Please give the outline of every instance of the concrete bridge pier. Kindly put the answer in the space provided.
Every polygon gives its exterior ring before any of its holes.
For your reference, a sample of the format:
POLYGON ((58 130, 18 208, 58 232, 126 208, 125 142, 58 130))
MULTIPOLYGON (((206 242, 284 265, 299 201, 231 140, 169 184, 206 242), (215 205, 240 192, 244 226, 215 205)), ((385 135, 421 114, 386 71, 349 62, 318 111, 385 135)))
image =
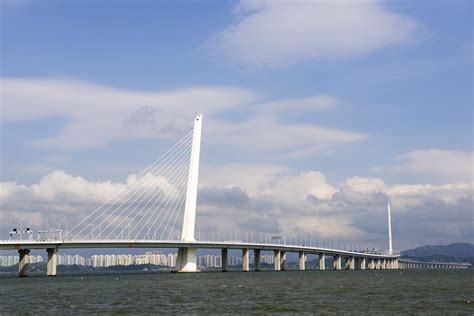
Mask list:
POLYGON ((227 272, 228 270, 228 250, 227 248, 223 248, 221 251, 221 255, 222 265, 221 263, 222 268, 222 272, 227 272))
POLYGON ((353 257, 348 257, 348 269, 351 270, 355 270, 355 258, 353 257))
POLYGON ((319 270, 323 271, 324 269, 325 271, 325 255, 324 253, 320 253, 319 256, 319 270))
POLYGON ((333 265, 335 270, 341 270, 342 268, 342 259, 341 255, 335 255, 334 258, 333 265))
POLYGON ((248 248, 244 248, 243 250, 242 248, 242 271, 247 272, 249 271, 249 250, 248 248))
POLYGON ((360 259, 359 257, 359 269, 361 270, 365 270, 366 268, 366 259, 365 257, 361 257, 360 259))
POLYGON ((48 248, 47 251, 48 260, 47 263, 47 276, 56 276, 57 274, 57 257, 58 249, 56 248, 48 248))
POLYGON ((19 276, 22 277, 27 277, 28 275, 29 256, 30 250, 28 249, 20 249, 18 250, 19 256, 19 276))
POLYGON ((281 263, 281 271, 285 271, 286 269, 286 255, 285 251, 281 251, 281 259, 280 257, 281 263))
POLYGON ((394 258, 396 259, 392 259, 392 268, 395 269, 399 269, 399 264, 398 259, 394 258))
POLYGON ((280 271, 281 269, 281 251, 279 250, 274 250, 274 271, 280 271))
POLYGON ((259 249, 255 249, 254 252, 254 267, 255 271, 260 271, 261 269, 260 264, 261 266, 261 250, 259 249))
POLYGON ((301 271, 305 271, 306 269, 306 253, 304 251, 300 251, 299 254, 299 270, 301 271))
POLYGON ((193 248, 188 247, 184 248, 179 248, 178 250, 178 254, 176 266, 176 271, 179 272, 198 272, 197 267, 197 265, 196 248, 193 248))

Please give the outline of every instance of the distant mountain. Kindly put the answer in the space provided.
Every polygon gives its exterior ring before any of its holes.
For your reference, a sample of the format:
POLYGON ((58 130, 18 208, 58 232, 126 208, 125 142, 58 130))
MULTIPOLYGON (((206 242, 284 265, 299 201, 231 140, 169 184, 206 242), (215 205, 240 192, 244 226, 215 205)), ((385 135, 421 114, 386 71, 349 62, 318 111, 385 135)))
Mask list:
POLYGON ((407 257, 448 257, 460 259, 465 259, 474 257, 474 244, 466 243, 455 243, 447 245, 427 245, 412 249, 401 252, 401 255, 407 257))

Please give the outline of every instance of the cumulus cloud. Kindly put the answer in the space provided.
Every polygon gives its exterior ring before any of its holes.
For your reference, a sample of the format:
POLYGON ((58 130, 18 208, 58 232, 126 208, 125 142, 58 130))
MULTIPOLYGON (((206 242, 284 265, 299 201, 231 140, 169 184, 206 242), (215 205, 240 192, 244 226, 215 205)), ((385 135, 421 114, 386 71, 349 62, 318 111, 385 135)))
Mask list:
POLYGON ((474 162, 474 152, 467 152, 455 150, 447 150, 431 149, 427 150, 418 150, 409 152, 399 156, 398 158, 404 162, 393 167, 398 170, 412 172, 433 176, 444 181, 472 181, 474 178, 474 170, 473 166, 474 162))
POLYGON ((59 169, 44 176, 38 183, 29 186, 18 184, 14 182, 0 182, 0 201, 2 208, 1 215, 4 219, 1 229, 16 224, 20 217, 23 222, 28 222, 37 227, 60 223, 76 224, 83 219, 101 205, 104 212, 99 211, 91 218, 107 224, 114 219, 129 219, 134 224, 135 219, 140 219, 143 213, 152 214, 153 209, 161 206, 169 208, 178 204, 182 199, 176 199, 185 192, 184 181, 181 181, 181 185, 165 176, 148 173, 138 176, 134 174, 127 177, 125 183, 114 183, 110 181, 92 182, 78 176, 72 176, 59 169), (108 214, 113 210, 114 214, 107 218, 108 214))
POLYGON ((385 190, 385 185, 383 181, 381 179, 375 178, 369 178, 357 177, 358 176, 347 179, 344 184, 352 190, 358 192, 381 191, 385 190))
MULTIPOLYGON (((390 200, 392 205, 394 233, 396 248, 405 248, 424 243, 472 240, 472 206, 473 200, 472 183, 464 183, 437 185, 428 184, 408 185, 402 184, 388 185, 378 178, 352 177, 339 186, 330 185, 320 171, 308 171, 292 175, 290 170, 275 168, 254 177, 261 183, 252 187, 253 193, 246 190, 245 181, 235 186, 238 181, 213 183, 214 178, 209 177, 199 191, 198 200, 197 230, 201 234, 220 231, 223 235, 241 231, 255 234, 255 238, 259 238, 260 234, 283 235, 289 238, 311 235, 314 240, 326 240, 372 247, 385 247, 386 233, 386 203, 390 200)), ((0 202, 2 206, 0 230, 3 235, 20 221, 32 223, 36 228, 67 221, 71 225, 80 221, 93 209, 125 187, 136 183, 136 176, 131 174, 123 184, 108 181, 94 182, 58 170, 43 177, 39 183, 28 186, 12 182, 0 183, 0 202)), ((165 183, 154 177, 151 182, 158 187, 165 183)))
POLYGON ((262 193, 274 195, 286 200, 304 200, 310 195, 320 199, 329 199, 337 190, 329 184, 328 184, 324 175, 318 171, 308 171, 295 176, 286 176, 280 178, 266 190, 262 193))
POLYGON ((419 23, 414 19, 392 11, 382 2, 373 0, 355 1, 326 1, 322 0, 312 1, 297 0, 297 1, 242 0, 233 9, 238 21, 210 39, 208 44, 215 53, 237 62, 254 66, 283 66, 317 58, 325 58, 344 57, 365 54, 391 45, 405 43, 415 40, 420 29, 419 23))
POLYGON ((278 165, 260 164, 240 163, 227 163, 229 164, 215 165, 203 165, 200 172, 200 187, 213 186, 221 188, 232 187, 240 187, 245 189, 247 193, 253 196, 260 192, 274 179, 278 176, 287 172, 289 168, 278 165))

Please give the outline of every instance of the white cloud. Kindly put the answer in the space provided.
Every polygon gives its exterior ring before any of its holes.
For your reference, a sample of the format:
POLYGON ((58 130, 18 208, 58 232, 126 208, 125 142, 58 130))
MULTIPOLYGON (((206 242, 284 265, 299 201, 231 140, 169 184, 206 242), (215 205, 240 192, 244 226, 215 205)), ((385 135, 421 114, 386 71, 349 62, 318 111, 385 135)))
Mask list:
POLYGON ((405 161, 405 162, 394 167, 397 170, 412 172, 436 177, 438 179, 445 181, 474 181, 474 152, 469 152, 449 150, 430 149, 428 150, 418 150, 409 152, 398 157, 401 160, 405 161))
MULTIPOLYGON (((217 170, 226 180, 207 174, 199 192, 197 223, 200 231, 220 230, 227 233, 238 230, 260 232, 290 236, 311 234, 315 239, 379 246, 384 246, 386 237, 386 202, 390 199, 392 205, 395 240, 398 247, 408 247, 421 242, 437 242, 441 240, 465 241, 472 237, 472 183, 463 183, 438 185, 426 184, 409 185, 403 184, 385 185, 381 179, 356 177, 348 179, 339 187, 330 185, 320 171, 309 171, 292 175, 288 169, 276 166, 236 165, 237 172, 226 174, 233 166, 228 166, 217 170), (239 176, 244 172, 249 172, 246 177, 239 176), (231 186, 236 182, 240 187, 231 186)), ((4 234, 20 221, 25 223, 30 222, 36 229, 67 222, 71 226, 82 219, 100 204, 116 194, 126 186, 133 186, 136 181, 136 175, 130 175, 124 183, 107 181, 92 182, 80 177, 72 176, 62 171, 55 171, 41 178, 39 183, 28 186, 12 182, 0 182, 0 202, 2 206, 0 214, 0 233, 4 234)), ((164 188, 170 183, 154 176, 151 182, 155 188, 164 188)), ((119 221, 127 218, 118 214, 110 219, 119 221)))
POLYGON ((26 186, 22 185, 20 185, 15 182, 7 181, 9 182, 0 182, 0 199, 5 199, 17 193, 18 192, 26 189, 26 186))
POLYGON ((164 138, 172 136, 181 135, 188 130, 195 114, 201 112, 211 115, 228 108, 256 101, 256 95, 253 91, 231 87, 221 87, 207 86, 160 92, 138 91, 112 88, 82 81, 37 79, 1 79, 2 93, 1 97, 2 103, 1 120, 12 121, 35 119, 46 117, 58 117, 68 120, 60 135, 49 138, 36 140, 36 144, 47 147, 58 147, 69 148, 101 146, 115 139, 135 137, 145 137, 164 138))
POLYGON ((242 163, 229 163, 231 164, 217 165, 205 165, 201 167, 199 184, 200 182, 200 187, 218 187, 222 188, 231 187, 239 187, 244 188, 249 195, 253 196, 259 193, 272 181, 280 175, 285 173, 289 170, 286 167, 277 165, 256 164, 242 163))
POLYGON ((232 123, 213 120, 208 121, 207 134, 205 134, 209 142, 213 143, 218 145, 220 149, 234 149, 236 155, 242 157, 251 157, 255 158, 264 156, 270 159, 292 159, 311 155, 317 152, 321 152, 338 145, 350 143, 363 140, 368 136, 366 134, 317 125, 293 123, 284 123, 274 116, 268 115, 257 115, 245 121, 232 123))
POLYGON ((374 192, 381 192, 387 194, 391 201, 400 205, 407 206, 414 206, 419 205, 428 199, 434 198, 444 202, 445 203, 455 203, 458 199, 472 191, 473 182, 462 182, 437 185, 427 183, 425 184, 402 184, 386 185, 380 178, 365 178, 356 176, 346 180, 343 186, 354 192, 363 192, 367 193, 374 192))
POLYGON ((293 1, 243 0, 233 9, 239 20, 210 39, 208 43, 216 53, 238 62, 255 66, 282 66, 316 58, 325 58, 342 57, 365 54, 391 45, 409 42, 414 40, 420 27, 418 22, 414 19, 391 11, 382 2, 373 0, 355 1, 309 1, 299 0, 293 1))
POLYGON ((348 179, 345 181, 345 185, 351 189, 352 191, 361 192, 380 191, 384 191, 385 187, 385 186, 384 182, 380 179, 376 178, 364 178, 356 176, 348 179))
POLYGON ((264 194, 269 194, 288 201, 298 201, 306 199, 310 195, 314 196, 320 199, 329 199, 337 190, 327 183, 325 176, 320 171, 308 171, 295 176, 287 176, 281 177, 272 184, 270 184, 268 189, 263 191, 264 194))
MULTIPOLYGON (((256 103, 257 95, 253 91, 232 87, 197 87, 172 91, 155 92, 122 90, 80 81, 36 79, 2 79, 2 121, 30 120, 46 117, 58 117, 65 120, 62 130, 58 134, 48 138, 32 139, 33 143, 42 147, 67 149, 103 146, 113 141, 134 138, 152 138, 165 139, 181 136, 190 131, 193 115, 203 111, 205 123, 203 130, 205 144, 215 145, 218 150, 230 150, 234 156, 238 153, 247 157, 290 158, 305 156, 339 145, 364 139, 365 134, 313 124, 301 124, 298 117, 289 120, 285 117, 297 110, 307 113, 334 108, 338 101, 336 97, 325 95, 314 95, 305 97, 256 103), (240 110, 246 112, 245 118, 237 121, 232 119, 233 111, 240 110)), ((52 170, 48 166, 42 165, 34 168, 44 170, 52 170)))
POLYGON ((268 115, 277 115, 283 117, 296 114, 302 116, 310 113, 332 109, 337 105, 338 101, 335 97, 328 95, 315 95, 307 97, 283 99, 269 102, 261 103, 251 106, 258 114, 263 116, 268 115))

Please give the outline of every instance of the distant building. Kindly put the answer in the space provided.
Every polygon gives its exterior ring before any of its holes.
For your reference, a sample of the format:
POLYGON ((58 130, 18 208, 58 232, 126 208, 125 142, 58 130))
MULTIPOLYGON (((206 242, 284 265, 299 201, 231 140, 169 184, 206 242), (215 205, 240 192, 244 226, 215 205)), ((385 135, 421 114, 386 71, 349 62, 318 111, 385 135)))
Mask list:
POLYGON ((19 261, 19 257, 17 256, 0 256, 0 265, 1 267, 5 267, 12 266, 18 263, 19 261))

